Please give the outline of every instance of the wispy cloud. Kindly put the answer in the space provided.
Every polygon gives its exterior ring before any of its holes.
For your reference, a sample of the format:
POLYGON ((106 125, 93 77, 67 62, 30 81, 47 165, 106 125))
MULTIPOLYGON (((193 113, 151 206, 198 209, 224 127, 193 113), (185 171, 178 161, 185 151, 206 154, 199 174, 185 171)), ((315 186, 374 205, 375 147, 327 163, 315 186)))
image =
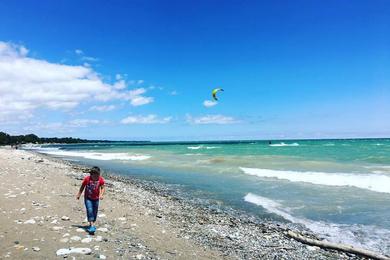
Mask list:
POLYGON ((94 57, 88 56, 85 55, 84 51, 80 49, 76 49, 75 52, 79 57, 80 55, 81 60, 88 62, 96 62, 100 59, 94 57))
POLYGON ((205 100, 203 103, 203 106, 208 107, 206 108, 212 107, 218 104, 218 102, 209 100, 205 100))
POLYGON ((172 117, 167 117, 159 118, 157 115, 153 114, 149 114, 151 115, 141 116, 142 115, 134 116, 130 116, 123 119, 121 121, 122 124, 164 124, 169 123, 172 119, 172 117))
POLYGON ((94 126, 102 124, 106 124, 109 122, 105 120, 89 119, 75 119, 70 121, 62 122, 52 122, 48 123, 36 122, 33 124, 24 126, 23 129, 26 131, 36 131, 43 130, 51 132, 56 132, 65 133, 74 131, 76 129, 81 128, 85 128, 90 126, 94 126))
POLYGON ((219 115, 220 114, 214 115, 207 115, 199 117, 191 117, 193 116, 187 114, 186 118, 188 123, 193 124, 199 125, 210 124, 232 124, 239 123, 240 121, 235 119, 235 118, 229 116, 219 115))
POLYGON ((105 112, 114 110, 117 107, 114 105, 103 105, 101 106, 93 106, 88 109, 91 111, 96 111, 105 112))

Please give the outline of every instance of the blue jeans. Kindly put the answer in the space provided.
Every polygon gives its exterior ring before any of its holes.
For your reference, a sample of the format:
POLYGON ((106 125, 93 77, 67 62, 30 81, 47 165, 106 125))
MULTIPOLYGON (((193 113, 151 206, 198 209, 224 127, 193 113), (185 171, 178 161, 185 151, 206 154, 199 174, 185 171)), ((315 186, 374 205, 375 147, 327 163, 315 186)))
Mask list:
POLYGON ((89 222, 95 222, 97 217, 98 208, 99 204, 99 200, 93 200, 86 198, 85 199, 85 205, 87 213, 87 218, 89 222))

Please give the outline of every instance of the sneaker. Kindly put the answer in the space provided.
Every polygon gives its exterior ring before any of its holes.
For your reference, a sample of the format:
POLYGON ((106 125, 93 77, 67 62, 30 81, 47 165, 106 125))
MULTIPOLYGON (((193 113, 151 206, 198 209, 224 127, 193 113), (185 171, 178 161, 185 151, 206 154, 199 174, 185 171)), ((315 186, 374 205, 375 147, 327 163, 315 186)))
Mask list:
POLYGON ((96 227, 95 226, 91 226, 89 230, 90 233, 95 233, 96 231, 96 227))

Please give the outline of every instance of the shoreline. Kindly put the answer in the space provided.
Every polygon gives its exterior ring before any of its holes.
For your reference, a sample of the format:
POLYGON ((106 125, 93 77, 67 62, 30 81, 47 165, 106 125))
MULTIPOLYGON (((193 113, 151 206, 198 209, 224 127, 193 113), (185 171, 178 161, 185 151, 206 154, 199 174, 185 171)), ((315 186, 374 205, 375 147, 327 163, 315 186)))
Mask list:
MULTIPOLYGON (((102 226, 115 232, 97 232, 96 236, 100 236, 108 241, 96 242, 100 248, 93 247, 92 255, 103 253, 106 258, 157 259, 271 259, 277 258, 287 259, 362 259, 359 256, 334 250, 325 250, 320 247, 305 245, 289 237, 287 233, 291 230, 308 238, 319 239, 316 235, 297 226, 275 221, 260 221, 253 216, 245 215, 238 211, 228 212, 215 207, 211 204, 207 206, 193 203, 173 195, 165 185, 148 181, 142 181, 114 175, 103 173, 103 177, 107 180, 107 197, 102 202, 99 213, 106 216, 98 219, 98 228, 102 226), (124 245, 123 241, 133 240, 143 245, 140 249, 134 241, 135 246, 124 245)), ((71 200, 75 200, 74 196, 82 179, 84 166, 71 162, 30 151, 16 150, 11 150, 0 148, 0 157, 10 156, 0 164, 1 169, 11 167, 12 163, 23 160, 24 168, 16 164, 12 166, 24 174, 33 167, 37 174, 42 174, 41 178, 52 185, 59 175, 67 183, 62 185, 73 189, 65 195, 71 200), (46 173, 42 175, 43 167, 46 173), (25 157, 30 159, 20 159, 25 157)), ((78 202, 78 207, 72 206, 75 202, 67 201, 69 208, 64 205, 60 204, 61 210, 71 216, 71 220, 75 218, 74 225, 81 224, 81 219, 85 217, 82 203, 78 202)), ((53 247, 64 248, 77 245, 77 241, 60 242, 65 238, 58 238, 51 247, 53 252, 45 257, 56 256, 53 247)), ((4 217, 13 213, 15 209, 10 211, 4 208, 2 202, 0 224, 3 230, 4 217)), ((72 227, 65 226, 57 233, 74 233, 72 227)), ((11 252, 12 259, 17 259, 17 255, 13 254, 2 242, 1 251, 11 252)), ((42 228, 56 219, 44 220, 48 216, 43 216, 42 228)), ((1 231, 0 241, 5 241, 8 237, 1 231)), ((23 249, 23 253, 28 252, 33 255, 38 252, 23 249)), ((4 179, 4 174, 0 172, 0 179, 4 179)), ((13 175, 7 170, 9 179, 13 175)), ((0 258, 7 256, 0 253, 0 258)), ((61 221, 60 213, 57 219, 61 221)), ((17 245, 23 244, 20 240, 17 245)), ((91 246, 88 242, 83 244, 91 246)), ((14 183, 15 189, 19 188, 14 183)), ((53 206, 49 209, 56 210, 53 206)))

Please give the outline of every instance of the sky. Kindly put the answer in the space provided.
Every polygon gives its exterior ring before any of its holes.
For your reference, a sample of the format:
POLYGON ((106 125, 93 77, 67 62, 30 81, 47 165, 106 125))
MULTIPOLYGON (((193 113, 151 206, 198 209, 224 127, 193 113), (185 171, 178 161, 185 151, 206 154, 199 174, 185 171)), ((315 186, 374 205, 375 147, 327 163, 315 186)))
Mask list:
POLYGON ((385 137, 390 137, 390 2, 386 0, 368 1, 299 1, 169 1, 146 0, 123 1, 34 1, 0 0, 0 130, 12 134, 24 134, 33 133, 43 137, 68 136, 92 139, 127 140, 196 140, 385 137), (218 102, 213 101, 210 91, 220 86, 224 91, 218 93, 218 102))

